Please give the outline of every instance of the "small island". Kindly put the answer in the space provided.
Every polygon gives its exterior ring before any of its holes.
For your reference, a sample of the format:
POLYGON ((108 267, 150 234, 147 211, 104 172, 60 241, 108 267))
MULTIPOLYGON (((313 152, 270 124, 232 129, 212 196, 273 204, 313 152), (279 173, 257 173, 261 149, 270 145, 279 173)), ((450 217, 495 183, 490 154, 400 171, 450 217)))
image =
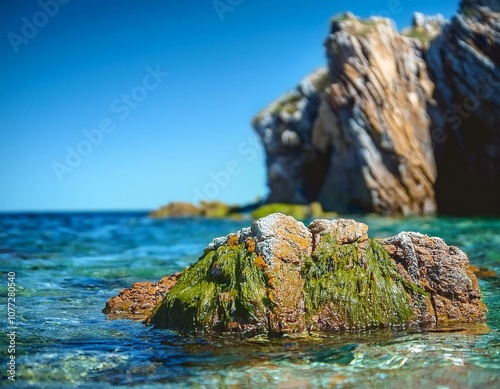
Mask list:
POLYGON ((441 326, 456 323, 485 322, 486 308, 482 301, 478 283, 465 253, 456 247, 448 246, 441 238, 434 238, 415 232, 403 232, 387 239, 369 239, 367 225, 348 219, 327 220, 318 218, 307 226, 292 217, 276 213, 257 220, 251 225, 225 237, 215 238, 205 249, 198 261, 180 273, 165 277, 158 283, 138 283, 108 301, 103 311, 112 318, 118 317, 143 320, 147 324, 184 333, 213 334, 236 332, 250 336, 266 334, 270 337, 283 336, 303 336, 314 333, 381 328, 403 328, 409 326, 441 326))

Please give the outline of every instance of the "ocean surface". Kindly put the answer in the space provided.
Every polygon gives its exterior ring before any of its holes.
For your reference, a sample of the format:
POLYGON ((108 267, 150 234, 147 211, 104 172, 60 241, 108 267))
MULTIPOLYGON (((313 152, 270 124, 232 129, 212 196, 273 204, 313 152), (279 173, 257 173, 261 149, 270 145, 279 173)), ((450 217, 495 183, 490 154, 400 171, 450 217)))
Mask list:
MULTIPOLYGON (((164 275, 179 271, 195 261, 213 237, 225 235, 251 223, 251 221, 185 219, 171 220, 149 220, 144 213, 62 213, 58 214, 0 214, 0 323, 0 355, 2 362, 2 387, 32 388, 105 388, 109 387, 180 388, 263 388, 268 387, 291 388, 500 388, 500 278, 479 281, 488 308, 489 333, 477 334, 472 327, 461 327, 445 332, 420 330, 344 333, 304 340, 282 339, 278 340, 223 338, 198 339, 144 326, 139 322, 107 319, 101 311, 108 299, 136 281, 157 280, 164 275), (8 381, 9 337, 15 331, 15 382, 8 381), (8 311, 8 275, 15 275, 15 310, 8 311)), ((394 219, 367 216, 355 218, 369 224, 371 237, 387 237, 402 231, 417 231, 440 237, 464 250, 475 265, 486 266, 500 273, 500 219, 460 218, 428 218, 394 219)))

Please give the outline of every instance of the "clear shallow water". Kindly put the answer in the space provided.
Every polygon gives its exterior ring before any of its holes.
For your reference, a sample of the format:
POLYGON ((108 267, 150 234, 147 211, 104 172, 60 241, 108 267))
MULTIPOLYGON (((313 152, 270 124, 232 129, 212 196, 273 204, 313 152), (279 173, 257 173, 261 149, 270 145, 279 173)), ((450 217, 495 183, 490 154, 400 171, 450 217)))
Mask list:
MULTIPOLYGON (((17 289, 16 383, 12 387, 60 388, 77 387, 209 387, 386 388, 500 388, 500 279, 481 280, 480 284, 489 309, 488 318, 490 333, 479 335, 470 330, 453 332, 368 332, 357 334, 341 334, 305 340, 229 339, 225 338, 199 339, 179 336, 169 331, 151 329, 139 323, 124 320, 110 321, 101 312, 107 299, 138 280, 157 280, 194 262, 211 239, 249 225, 250 221, 204 220, 150 220, 142 213, 79 213, 75 214, 0 215, 0 323, 0 356, 2 360, 2 386, 8 386, 6 366, 7 356, 7 272, 15 272, 17 289)), ((448 244, 456 245, 467 252, 473 264, 490 267, 500 273, 500 219, 467 219, 445 218, 387 219, 374 216, 356 217, 369 225, 371 237, 387 237, 404 230, 413 230, 444 238, 448 244)))

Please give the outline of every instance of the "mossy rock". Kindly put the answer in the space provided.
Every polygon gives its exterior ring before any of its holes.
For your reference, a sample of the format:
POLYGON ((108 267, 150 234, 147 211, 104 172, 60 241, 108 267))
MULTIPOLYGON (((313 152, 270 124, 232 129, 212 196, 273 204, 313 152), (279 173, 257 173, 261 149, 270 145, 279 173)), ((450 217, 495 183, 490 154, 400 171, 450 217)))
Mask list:
POLYGON ((171 202, 164 206, 163 206, 156 210, 150 212, 149 217, 158 219, 165 218, 201 217, 212 218, 239 218, 242 216, 238 212, 239 207, 232 206, 219 201, 202 201, 199 206, 186 202, 171 202))
POLYGON ((164 206, 163 206, 156 210, 150 212, 149 217, 158 219, 165 218, 170 218, 191 217, 200 215, 200 209, 195 205, 191 203, 185 202, 171 202, 164 206))
POLYGON ((255 263, 257 255, 247 250, 244 244, 239 244, 234 246, 222 246, 203 255, 197 263, 186 269, 175 286, 170 291, 153 313, 150 323, 159 327, 167 328, 187 333, 194 332, 203 332, 252 331, 257 332, 261 329, 266 330, 267 313, 270 303, 267 297, 267 289, 265 276, 261 268, 257 267, 255 263))
POLYGON ((271 203, 260 206, 251 213, 251 217, 254 219, 258 219, 275 213, 280 213, 291 216, 298 220, 303 220, 309 218, 332 217, 336 215, 335 213, 325 213, 322 208, 321 204, 318 201, 307 205, 283 203, 271 203))
POLYGON ((414 297, 425 298, 425 292, 410 281, 404 280, 388 253, 378 241, 367 238, 365 225, 354 222, 340 222, 316 221, 312 233, 301 223, 287 216, 274 214, 268 217, 271 223, 255 222, 251 228, 215 240, 205 251, 199 261, 186 269, 178 281, 152 313, 149 322, 159 328, 166 328, 186 333, 222 333, 234 331, 252 334, 265 333, 271 336, 298 335, 316 332, 399 326, 414 322, 415 318, 411 302, 414 297), (313 250, 306 248, 316 240, 314 233, 323 234, 313 250), (318 226, 338 226, 338 230, 320 230, 318 226), (294 236, 309 237, 305 242, 294 236))
MULTIPOLYGON (((482 301, 478 282, 466 254, 457 248, 446 244, 442 239, 413 232, 403 232, 385 239, 369 239, 367 225, 349 219, 315 220, 306 227, 303 223, 283 214, 275 213, 255 221, 252 225, 227 236, 213 239, 198 261, 181 273, 166 278, 165 295, 155 308, 148 311, 141 308, 146 323, 184 333, 213 334, 236 332, 250 336, 264 333, 270 336, 306 336, 315 332, 356 331, 373 328, 396 328, 410 326, 433 326, 463 323, 485 323, 487 309, 482 301)), ((110 314, 117 310, 131 311, 133 319, 137 319, 137 307, 144 307, 158 299, 158 284, 140 283, 108 302, 105 312, 110 314)))
POLYGON ((289 114, 294 114, 298 108, 298 104, 302 98, 302 95, 297 90, 292 90, 286 94, 281 98, 272 104, 270 110, 271 114, 276 115, 282 112, 285 112, 289 114))
POLYGON ((422 44, 426 45, 432 41, 435 38, 436 34, 433 34, 428 32, 421 28, 412 28, 403 32, 403 35, 409 38, 414 38, 419 40, 422 44))
POLYGON ((374 239, 358 243, 337 245, 333 236, 327 235, 322 238, 317 249, 310 258, 306 258, 302 271, 305 280, 304 293, 310 327, 318 331, 328 331, 344 329, 360 329, 380 326, 385 327, 401 325, 412 322, 414 317, 409 298, 409 293, 426 293, 410 283, 403 281, 395 265, 384 248, 374 239))

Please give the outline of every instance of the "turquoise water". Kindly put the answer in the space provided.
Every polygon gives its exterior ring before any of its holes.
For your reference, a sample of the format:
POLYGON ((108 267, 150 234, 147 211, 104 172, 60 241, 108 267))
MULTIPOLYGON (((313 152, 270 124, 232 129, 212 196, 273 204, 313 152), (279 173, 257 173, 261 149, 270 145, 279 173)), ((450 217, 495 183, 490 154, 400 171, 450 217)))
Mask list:
MULTIPOLYGON (((263 387, 302 388, 500 388, 500 279, 481 280, 480 284, 489 310, 488 316, 489 334, 475 334, 472 328, 460 327, 451 332, 417 331, 349 333, 305 340, 232 339, 228 338, 196 339, 146 327, 140 323, 123 320, 109 321, 101 311, 108 298, 137 281, 157 280, 194 262, 210 240, 248 225, 250 221, 204 220, 149 220, 144 213, 74 213, 76 214, 0 215, 0 306, 0 356, 2 360, 2 386, 43 388, 96 387, 188 387, 259 388, 263 387), (15 272, 16 294, 16 382, 7 381, 8 337, 7 290, 8 272, 15 272)), ((372 237, 387 237, 404 230, 413 230, 441 237, 467 252, 473 264, 488 267, 500 272, 500 219, 421 218, 417 219, 386 219, 374 216, 356 218, 369 224, 372 237)))

